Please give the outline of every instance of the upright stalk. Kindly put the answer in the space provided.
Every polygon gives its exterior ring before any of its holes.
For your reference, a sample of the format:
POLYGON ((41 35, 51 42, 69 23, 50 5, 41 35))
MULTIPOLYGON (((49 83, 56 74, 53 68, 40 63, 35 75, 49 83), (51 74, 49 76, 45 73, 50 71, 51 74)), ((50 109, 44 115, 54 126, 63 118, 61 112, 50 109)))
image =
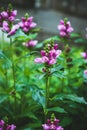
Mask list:
POLYGON ((47 119, 47 110, 49 106, 49 75, 47 73, 46 78, 46 85, 45 98, 45 122, 47 119))
MULTIPOLYGON (((7 69, 7 65, 5 63, 5 76, 6 84, 6 88, 8 86, 8 82, 7 69)), ((4 39, 4 32, 2 30, 2 38, 1 49, 3 53, 4 47, 4 42, 5 44, 4 39)))
MULTIPOLYGON (((15 69, 14 62, 13 53, 12 55, 12 69, 13 77, 14 85, 13 83, 14 90, 13 95, 14 93, 14 109, 16 113, 16 84, 15 73, 15 69)), ((12 39, 10 37, 10 46, 12 46, 12 39)), ((13 49, 13 48, 12 47, 12 49, 13 49)))

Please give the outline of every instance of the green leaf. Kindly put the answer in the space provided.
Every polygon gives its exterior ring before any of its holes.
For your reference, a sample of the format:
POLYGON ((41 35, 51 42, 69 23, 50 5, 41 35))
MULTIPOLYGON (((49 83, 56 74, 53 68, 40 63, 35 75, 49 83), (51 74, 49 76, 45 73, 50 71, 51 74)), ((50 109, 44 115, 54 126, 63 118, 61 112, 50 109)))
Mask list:
POLYGON ((49 42, 52 40, 55 41, 61 41, 61 38, 57 36, 55 36, 50 38, 49 38, 45 40, 44 39, 44 43, 49 42))
POLYGON ((52 107, 54 108, 49 108, 48 111, 53 111, 61 113, 66 113, 66 112, 63 108, 59 107, 52 107))
POLYGON ((7 37, 10 37, 15 38, 20 37, 20 36, 24 38, 25 36, 26 38, 26 34, 20 29, 18 29, 14 35, 10 36, 7 37))
POLYGON ((40 80, 46 76, 46 73, 42 74, 39 78, 39 80, 40 80))
POLYGON ((71 33, 71 38, 81 37, 80 36, 80 34, 76 33, 71 33))
POLYGON ((71 100, 71 101, 83 104, 86 104, 87 106, 87 103, 84 98, 85 97, 78 97, 77 95, 69 94, 60 94, 56 96, 52 99, 57 100, 71 100))
POLYGON ((30 86, 30 90, 32 93, 32 98, 36 101, 38 101, 36 102, 43 106, 44 109, 45 107, 45 99, 44 95, 43 90, 39 88, 36 86, 32 86, 31 88, 30 86))
POLYGON ((83 43, 85 41, 81 38, 79 38, 75 40, 75 43, 83 43))
POLYGON ((7 100, 8 96, 7 94, 0 94, 0 104, 7 100))

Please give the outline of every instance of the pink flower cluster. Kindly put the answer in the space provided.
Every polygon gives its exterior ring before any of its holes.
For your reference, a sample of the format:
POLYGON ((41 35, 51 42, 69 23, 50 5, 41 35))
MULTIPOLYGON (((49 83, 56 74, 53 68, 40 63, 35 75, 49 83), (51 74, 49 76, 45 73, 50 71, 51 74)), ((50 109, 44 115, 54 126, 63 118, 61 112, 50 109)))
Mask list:
POLYGON ((0 27, 2 28, 2 32, 3 31, 9 34, 7 35, 9 36, 14 35, 19 28, 21 28, 23 32, 28 33, 29 33, 29 32, 32 28, 36 27, 37 24, 34 22, 33 21, 33 17, 29 17, 27 13, 27 18, 25 13, 25 15, 26 16, 21 18, 21 22, 18 23, 14 25, 14 23, 13 23, 15 20, 15 18, 17 14, 17 10, 12 10, 12 7, 9 7, 9 5, 7 11, 2 11, 0 14, 0 27))
POLYGON ((0 27, 4 26, 3 25, 3 21, 13 22, 14 21, 17 14, 17 10, 10 10, 12 11, 6 10, 8 11, 2 11, 0 14, 0 27))
POLYGON ((60 36, 63 37, 69 38, 70 37, 70 33, 74 30, 71 25, 70 21, 69 21, 65 19, 66 20, 60 20, 60 23, 57 27, 59 31, 60 36))
POLYGON ((27 17, 29 18, 22 17, 21 22, 19 24, 20 28, 26 33, 30 31, 30 29, 34 28, 34 26, 35 28, 37 24, 34 22, 33 21, 33 17, 27 17))
POLYGON ((59 120, 55 118, 54 121, 52 121, 49 119, 47 120, 47 124, 43 124, 42 126, 44 130, 65 130, 60 126, 58 126, 59 120))
POLYGON ((87 51, 85 52, 81 52, 81 56, 86 60, 87 60, 87 51))
POLYGON ((0 120, 0 130, 15 130, 16 127, 13 123, 12 125, 6 124, 5 123, 3 120, 0 120))
POLYGON ((50 44, 46 45, 48 46, 48 50, 41 50, 41 57, 35 59, 35 63, 46 63, 48 65, 52 65, 56 63, 56 59, 58 58, 61 53, 61 50, 58 49, 58 44, 54 44, 52 48, 50 44))
POLYGON ((17 24, 13 26, 13 22, 14 22, 17 15, 17 10, 12 10, 12 6, 11 9, 9 6, 6 12, 5 10, 0 13, 0 27, 3 29, 1 30, 5 32, 9 34, 7 35, 11 35, 15 34, 16 30, 19 28, 19 24, 18 26, 17 24))

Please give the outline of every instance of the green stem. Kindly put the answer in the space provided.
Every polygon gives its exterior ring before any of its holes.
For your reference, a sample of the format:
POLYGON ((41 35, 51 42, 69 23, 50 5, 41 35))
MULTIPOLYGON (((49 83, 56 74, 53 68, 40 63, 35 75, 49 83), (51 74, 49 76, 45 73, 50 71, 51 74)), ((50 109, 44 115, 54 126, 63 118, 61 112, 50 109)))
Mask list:
POLYGON ((6 82, 6 87, 8 87, 8 78, 7 74, 8 76, 7 67, 6 65, 5 68, 6 66, 5 70, 5 74, 6 80, 5 78, 6 82))
MULTIPOLYGON (((13 83, 14 91, 14 109, 16 113, 16 102, 17 104, 16 99, 16 84, 15 73, 15 69, 14 62, 13 53, 12 56, 12 69, 13 77, 14 85, 13 83)), ((12 39, 10 37, 10 47, 12 44, 12 39)), ((12 47, 12 49, 13 49, 13 48, 12 47)))
POLYGON ((49 106, 49 77, 47 73, 46 80, 46 89, 45 93, 46 91, 45 96, 45 122, 47 119, 47 110, 49 106))
MULTIPOLYGON (((8 82, 7 71, 7 66, 5 64, 5 71, 6 83, 6 88, 8 86, 8 82)), ((2 39, 1 48, 3 52, 4 47, 3 49, 4 45, 4 32, 2 30, 2 39)))

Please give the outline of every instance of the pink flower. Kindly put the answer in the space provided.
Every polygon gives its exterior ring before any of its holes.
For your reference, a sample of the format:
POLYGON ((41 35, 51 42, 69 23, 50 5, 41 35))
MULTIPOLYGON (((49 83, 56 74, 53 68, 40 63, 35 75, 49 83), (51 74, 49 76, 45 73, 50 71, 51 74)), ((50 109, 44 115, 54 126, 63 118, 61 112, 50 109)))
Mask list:
POLYGON ((30 40, 30 41, 26 43, 26 47, 32 47, 37 46, 35 45, 39 42, 36 40, 30 40))
POLYGON ((57 50, 58 48, 58 44, 54 44, 54 49, 57 50))
POLYGON ((15 130, 16 126, 13 124, 11 125, 7 125, 7 126, 6 130, 15 130))
POLYGON ((3 18, 8 18, 8 13, 5 11, 1 12, 2 19, 3 18))
POLYGON ((84 74, 87 75, 87 70, 84 70, 84 74))
POLYGON ((74 29, 71 27, 70 26, 67 30, 68 33, 71 33, 74 29))
POLYGON ((13 26, 11 30, 8 34, 8 36, 10 36, 14 35, 19 28, 19 25, 17 24, 13 26))
POLYGON ((15 20, 15 17, 13 16, 11 16, 7 19, 11 22, 15 20))
POLYGON ((81 56, 85 59, 87 60, 87 52, 81 52, 81 56))
POLYGON ((26 16, 21 18, 21 22, 19 24, 20 28, 26 33, 30 31, 32 28, 36 27, 37 24, 34 22, 33 21, 33 17, 26 18, 26 16))
POLYGON ((60 126, 58 126, 56 130, 65 130, 60 126))
POLYGON ((43 62, 42 58, 37 58, 33 61, 36 63, 43 63, 43 62))
POLYGON ((51 66, 51 65, 55 64, 57 59, 61 53, 61 50, 58 50, 58 44, 55 44, 51 46, 51 44, 48 44, 46 45, 47 51, 45 50, 41 50, 41 58, 37 59, 36 57, 35 62, 36 63, 46 63, 46 64, 51 66))
POLYGON ((62 31, 59 32, 61 33, 59 33, 61 37, 65 37, 66 36, 66 32, 62 31))
POLYGON ((56 63, 56 59, 50 59, 48 63, 50 65, 52 65, 56 63))
POLYGON ((30 28, 32 28, 36 27, 37 24, 34 22, 33 21, 30 25, 30 28))
POLYGON ((66 26, 64 25, 58 25, 58 30, 62 31, 66 31, 66 26))
POLYGON ((59 33, 61 37, 65 37, 69 38, 70 37, 70 33, 74 30, 71 25, 70 21, 67 21, 65 18, 64 20, 60 20, 60 23, 57 27, 59 31, 59 33))
POLYGON ((17 13, 17 10, 13 10, 11 13, 11 17, 12 16, 16 17, 17 13))
POLYGON ((49 61, 48 57, 44 56, 42 58, 43 63, 45 63, 49 61))
POLYGON ((46 56, 46 52, 43 50, 41 50, 41 56, 46 56))
POLYGON ((47 121, 47 124, 43 124, 42 126, 44 130, 65 130, 60 126, 58 126, 59 120, 55 118, 54 117, 54 121, 52 118, 52 122, 49 118, 47 121))
POLYGON ((4 130, 4 127, 3 129, 5 122, 2 120, 0 120, 0 130, 4 130))
POLYGON ((5 124, 5 122, 3 120, 0 120, 0 130, 15 130, 16 126, 13 124, 12 125, 5 124), (6 127, 4 128, 4 126, 6 127), (5 129, 6 128, 6 129, 5 129))
POLYGON ((6 32, 9 32, 10 30, 9 26, 7 21, 4 21, 2 26, 2 30, 6 32))

